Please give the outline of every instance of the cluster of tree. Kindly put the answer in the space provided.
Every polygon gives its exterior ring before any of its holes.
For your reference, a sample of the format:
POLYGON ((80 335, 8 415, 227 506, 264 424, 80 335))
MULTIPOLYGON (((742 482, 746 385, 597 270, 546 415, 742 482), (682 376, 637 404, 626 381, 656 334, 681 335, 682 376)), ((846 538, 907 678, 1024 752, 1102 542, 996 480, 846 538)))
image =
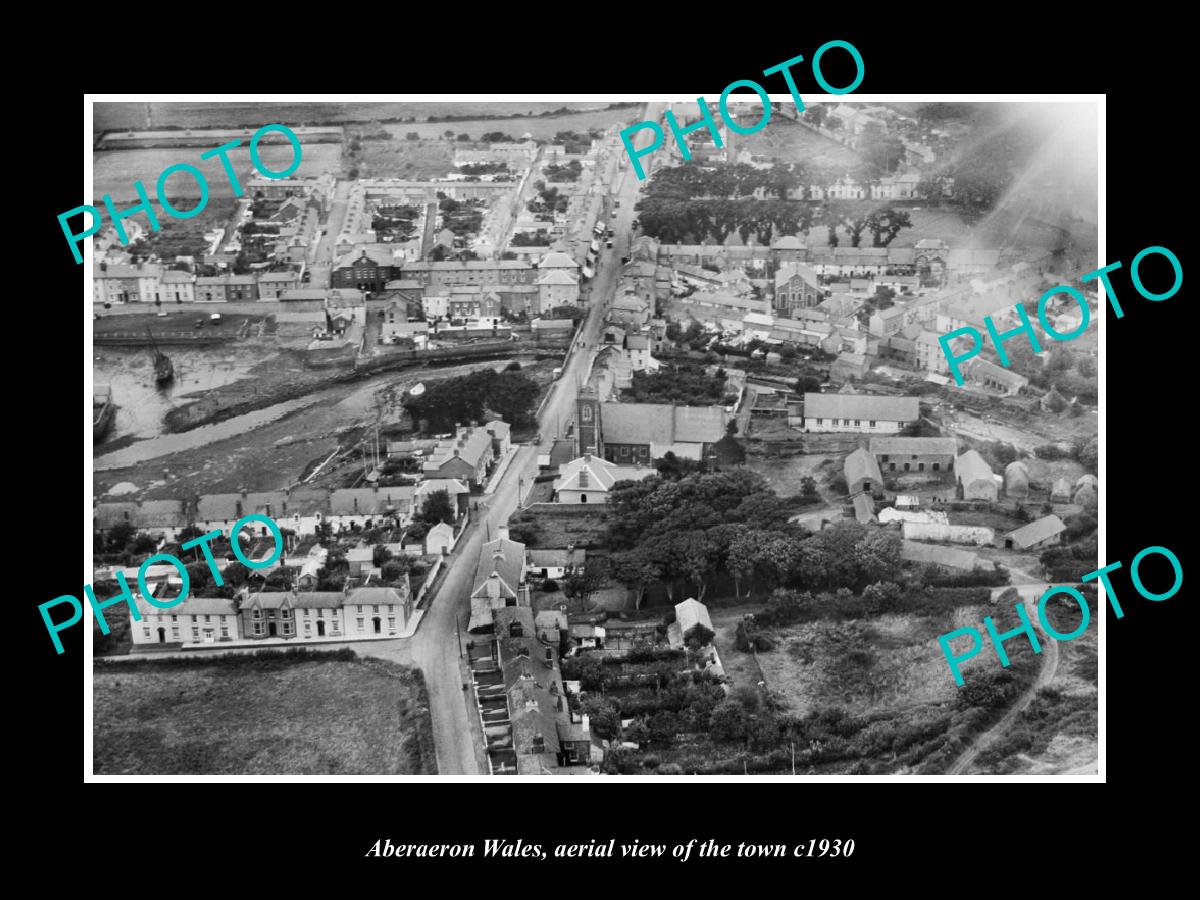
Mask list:
POLYGON ((560 305, 552 308, 549 314, 549 318, 562 319, 570 319, 576 322, 586 317, 586 310, 573 305, 560 305))
POLYGON ((475 199, 460 201, 447 197, 439 201, 439 209, 441 213, 443 227, 448 229, 458 236, 463 236, 478 231, 482 224, 483 212, 483 201, 475 199))
POLYGON ((156 547, 158 542, 148 534, 141 533, 129 522, 122 521, 112 526, 103 538, 98 531, 94 541, 94 548, 99 552, 134 554, 151 553, 156 547))
POLYGON ((371 228, 380 238, 384 235, 392 235, 395 240, 404 241, 409 239, 415 231, 415 223, 411 218, 376 215, 372 220, 371 228))
POLYGON ((533 246, 544 246, 549 244, 550 240, 548 232, 544 229, 539 229, 533 233, 523 231, 514 233, 509 243, 512 246, 518 247, 533 246))
POLYGON ((671 366, 663 366, 657 373, 633 372, 631 387, 622 390, 623 397, 633 402, 646 403, 674 403, 690 406, 708 406, 725 402, 726 372, 719 368, 710 376, 704 367, 696 365, 680 364, 671 366))
POLYGON ((577 160, 571 160, 564 164, 550 164, 543 167, 543 173, 548 181, 561 183, 578 181, 582 173, 582 164, 577 160))
POLYGON ((468 175, 476 175, 495 174, 509 171, 507 163, 503 161, 498 162, 484 162, 465 164, 459 167, 458 170, 461 174, 468 175))
POLYGON ((759 475, 744 470, 712 473, 696 472, 673 481, 656 476, 637 482, 619 482, 610 493, 608 543, 615 551, 611 557, 612 576, 636 592, 639 607, 646 590, 655 583, 662 583, 673 600, 678 582, 690 582, 701 601, 712 577, 731 573, 739 582, 746 569, 746 556, 761 552, 750 545, 755 541, 796 540, 804 533, 787 525, 785 506, 759 475))
POLYGON ((1055 546, 1046 550, 1040 555, 1039 560, 1048 578, 1055 582, 1078 583, 1082 575, 1094 570, 1097 566, 1098 546, 1096 536, 1092 537, 1075 544, 1055 546))
POLYGON ((954 191, 953 202, 966 208, 983 211, 991 209, 1011 186, 1016 173, 1022 171, 1042 143, 1042 138, 1029 123, 1015 122, 990 131, 987 140, 965 144, 955 156, 955 161, 941 174, 953 177, 954 191))
POLYGON ((558 189, 554 187, 547 187, 544 181, 538 181, 533 185, 539 195, 528 201, 527 207, 530 212, 547 214, 560 213, 566 212, 569 207, 570 197, 565 194, 560 195, 558 189))
POLYGON ((710 165, 693 160, 674 167, 661 168, 655 171, 644 191, 646 197, 665 199, 729 199, 749 196, 760 190, 783 200, 788 199, 791 191, 800 186, 804 172, 796 166, 777 163, 770 169, 763 169, 745 164, 710 165))
POLYGON ((487 143, 516 143, 517 139, 508 133, 497 131, 487 132, 482 134, 480 140, 487 143))
POLYGON ((682 243, 692 240, 697 242, 710 238, 721 244, 736 231, 745 243, 752 235, 761 243, 770 243, 775 235, 795 234, 810 229, 814 220, 814 212, 811 206, 797 201, 747 198, 733 199, 680 199, 650 196, 637 203, 641 231, 666 243, 682 243))
POLYGON ((431 382, 423 394, 416 397, 407 394, 402 403, 415 422, 427 421, 429 430, 436 432, 452 431, 458 423, 483 420, 487 409, 506 422, 519 426, 530 424, 532 410, 539 392, 538 385, 520 371, 505 371, 500 373, 484 370, 457 377, 431 382))
POLYGON ((934 125, 955 120, 971 121, 976 113, 975 105, 971 104, 939 103, 926 104, 917 109, 915 116, 922 125, 934 125))
POLYGON ((263 234, 278 235, 280 230, 279 225, 269 224, 261 224, 251 221, 242 226, 242 236, 248 236, 258 234, 263 234))
POLYGON ((588 132, 560 131, 555 134, 553 142, 564 146, 567 153, 572 154, 579 154, 587 152, 593 139, 602 136, 603 132, 597 128, 588 132))
POLYGON ((888 174, 894 172, 904 160, 905 150, 903 142, 897 136, 884 132, 877 123, 872 122, 867 125, 859 139, 857 147, 859 154, 872 168, 876 174, 888 174))
POLYGON ((737 199, 678 199, 666 197, 648 197, 637 204, 642 231, 667 243, 682 243, 689 240, 700 241, 710 238, 721 244, 735 231, 745 243, 753 235, 759 243, 768 244, 778 235, 806 233, 815 226, 825 226, 827 243, 835 248, 840 242, 839 229, 845 232, 852 246, 860 247, 864 232, 870 232, 874 247, 888 247, 902 229, 912 227, 909 212, 888 206, 863 210, 862 204, 831 199, 818 206, 799 201, 745 198, 737 199))

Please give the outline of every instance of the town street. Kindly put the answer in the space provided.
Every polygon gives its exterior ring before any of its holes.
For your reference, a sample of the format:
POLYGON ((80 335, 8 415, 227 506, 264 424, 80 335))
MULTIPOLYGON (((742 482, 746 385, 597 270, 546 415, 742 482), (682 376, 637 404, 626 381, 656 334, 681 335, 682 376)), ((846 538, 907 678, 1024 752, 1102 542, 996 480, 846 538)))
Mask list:
MULTIPOLYGON (((526 445, 520 448, 491 496, 480 500, 482 516, 478 516, 471 530, 457 548, 444 581, 410 643, 412 661, 422 669, 428 686, 439 770, 441 775, 488 774, 479 771, 459 662, 459 628, 465 627, 470 608, 469 597, 482 542, 496 537, 498 527, 507 523, 518 503, 518 488, 527 491, 537 473, 537 453, 543 448, 526 445)), ((615 231, 612 250, 602 250, 591 296, 593 300, 577 340, 583 341, 587 350, 572 349, 539 419, 543 447, 548 448, 555 435, 556 422, 563 430, 572 419, 577 386, 586 380, 606 310, 619 284, 622 253, 628 253, 639 183, 627 166, 619 180, 617 216, 607 222, 615 231)))

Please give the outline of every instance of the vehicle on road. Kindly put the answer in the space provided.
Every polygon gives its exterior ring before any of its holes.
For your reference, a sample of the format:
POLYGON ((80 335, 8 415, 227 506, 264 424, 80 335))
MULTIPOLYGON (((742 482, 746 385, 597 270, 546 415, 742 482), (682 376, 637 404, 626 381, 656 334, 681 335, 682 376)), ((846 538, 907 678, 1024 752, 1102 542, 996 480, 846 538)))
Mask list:
POLYGON ((194 327, 197 328, 201 328, 205 325, 205 321, 202 317, 201 319, 196 319, 194 327))
POLYGON ((561 367, 558 367, 553 370, 553 377, 556 379, 562 376, 563 370, 561 367))
POLYGON ((606 240, 606 248, 608 249, 612 249, 614 245, 612 240, 608 240, 607 242, 606 240))

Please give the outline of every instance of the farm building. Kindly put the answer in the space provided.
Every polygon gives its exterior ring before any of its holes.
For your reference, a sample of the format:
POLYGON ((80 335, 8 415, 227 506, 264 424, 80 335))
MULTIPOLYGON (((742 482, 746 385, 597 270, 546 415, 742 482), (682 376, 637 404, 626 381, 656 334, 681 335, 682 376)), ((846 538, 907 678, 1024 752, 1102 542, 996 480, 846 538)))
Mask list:
POLYGON ((882 475, 874 457, 869 451, 863 448, 858 448, 846 457, 844 464, 844 473, 849 493, 853 495, 862 491, 870 492, 883 486, 882 475))
POLYGON ((997 483, 990 467, 977 451, 970 450, 959 456, 956 462, 957 480, 961 490, 962 499, 996 501, 998 497, 997 483))
POLYGON ((901 397, 840 393, 835 394, 817 393, 804 393, 804 431, 832 432, 897 433, 904 425, 919 419, 919 402, 917 397, 901 397))
POLYGON ((1041 548, 1059 544, 1061 540, 1061 535, 1066 526, 1056 515, 1048 515, 1004 535, 1004 548, 1009 549, 1028 550, 1041 548))
POLYGON ((1069 481, 1064 478, 1059 478, 1053 483, 1050 494, 1050 500, 1053 502, 1059 502, 1063 503, 1070 502, 1071 496, 1071 486, 1069 481))
POLYGON ((879 522, 874 511, 874 499, 867 493, 859 493, 854 498, 853 503, 856 519, 861 524, 865 525, 879 522))
POLYGON ((1028 470, 1025 464, 1018 459, 1008 464, 1005 470, 1005 493, 1007 497, 1023 499, 1028 497, 1029 491, 1029 481, 1028 470))
POLYGON ((991 561, 981 558, 973 552, 956 548, 925 544, 905 540, 902 544, 900 555, 903 560, 923 564, 932 564, 947 569, 952 569, 969 572, 978 569, 989 571, 995 567, 991 561))
POLYGON ((870 451, 876 459, 881 469, 890 472, 928 472, 953 471, 958 442, 952 437, 877 437, 870 440, 870 451))

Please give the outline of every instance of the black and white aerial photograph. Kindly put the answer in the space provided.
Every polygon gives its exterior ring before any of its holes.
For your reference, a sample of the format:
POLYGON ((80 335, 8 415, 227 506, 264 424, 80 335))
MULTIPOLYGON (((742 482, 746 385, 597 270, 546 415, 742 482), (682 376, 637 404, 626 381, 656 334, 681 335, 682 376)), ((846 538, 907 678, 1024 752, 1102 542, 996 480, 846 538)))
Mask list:
POLYGON ((98 599, 130 595, 76 626, 91 631, 91 762, 93 776, 413 776, 582 778, 940 776, 1096 776, 1098 772, 1098 589, 1099 456, 1099 322, 1109 306, 1093 273, 1103 265, 1100 130, 1097 101, 873 101, 813 93, 802 112, 787 95, 740 92, 723 115, 711 93, 705 121, 696 101, 576 99, 378 102, 91 101, 90 204, 100 227, 70 245, 91 288, 91 585, 98 599), (1069 585, 1091 605, 1090 623, 1070 594, 1042 595, 1069 585))

